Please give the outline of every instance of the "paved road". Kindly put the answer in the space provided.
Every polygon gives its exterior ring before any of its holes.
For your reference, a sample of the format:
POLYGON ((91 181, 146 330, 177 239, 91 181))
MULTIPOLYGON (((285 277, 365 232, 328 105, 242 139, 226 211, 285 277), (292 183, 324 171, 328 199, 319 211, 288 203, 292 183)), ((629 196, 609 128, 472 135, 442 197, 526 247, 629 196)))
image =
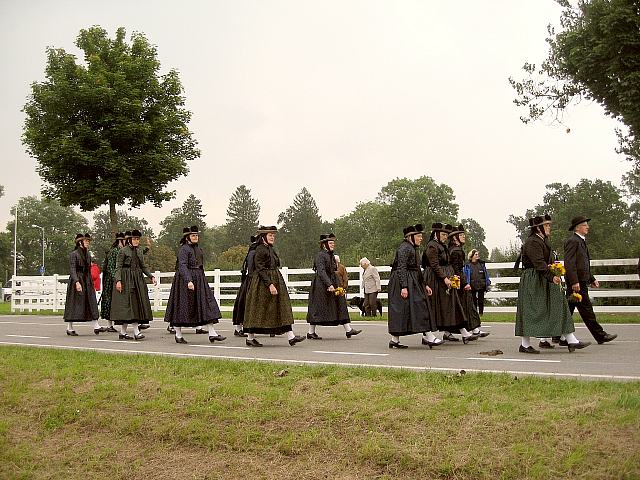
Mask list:
MULTIPOLYGON (((0 316, 0 345, 15 345, 125 353, 140 353, 179 356, 269 361, 287 364, 323 364, 396 368, 457 372, 505 372, 516 375, 533 375, 591 379, 605 379, 627 381, 640 380, 640 325, 607 325, 607 332, 619 334, 618 339, 604 345, 595 344, 585 349, 569 354, 566 348, 558 347, 533 356, 517 352, 519 341, 513 336, 514 326, 509 323, 486 324, 482 327, 492 335, 466 345, 459 342, 429 349, 420 345, 420 335, 405 337, 401 341, 411 347, 405 350, 389 349, 386 322, 353 322, 354 327, 363 329, 363 333, 346 340, 342 327, 319 327, 318 332, 324 339, 320 341, 307 340, 291 348, 284 337, 258 337, 265 347, 259 348, 246 347, 243 338, 234 337, 230 320, 222 320, 217 331, 228 337, 225 342, 210 344, 206 335, 196 335, 192 329, 185 329, 186 346, 176 344, 172 335, 165 332, 166 324, 160 320, 153 321, 151 328, 145 331, 146 339, 139 341, 120 341, 116 333, 93 334, 89 324, 75 324, 79 337, 67 337, 62 317, 51 316, 12 316, 0 316), (504 353, 493 357, 480 353, 499 349, 504 353)), ((576 335, 582 340, 594 341, 582 323, 576 323, 576 335)), ((306 323, 297 322, 293 330, 300 335, 306 332, 306 323)))

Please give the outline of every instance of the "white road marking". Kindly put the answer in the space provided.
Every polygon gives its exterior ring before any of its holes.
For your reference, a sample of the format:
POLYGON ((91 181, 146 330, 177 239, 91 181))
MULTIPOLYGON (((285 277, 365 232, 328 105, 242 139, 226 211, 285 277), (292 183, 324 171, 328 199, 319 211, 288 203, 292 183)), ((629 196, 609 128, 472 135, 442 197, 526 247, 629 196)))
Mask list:
POLYGON ((4 321, 0 321, 0 324, 8 324, 23 325, 27 325, 48 326, 58 326, 62 327, 65 323, 64 322, 52 323, 46 323, 28 322, 24 322, 4 321))
POLYGON ((205 345, 187 344, 191 347, 207 348, 228 349, 250 350, 253 348, 251 347, 232 346, 216 345, 205 345))
MULTIPOLYGON (((245 357, 222 355, 209 355, 188 353, 166 352, 139 350, 113 349, 71 346, 6 342, 0 341, 0 344, 8 345, 47 348, 53 348, 86 351, 96 351, 121 353, 152 354, 163 356, 227 359, 232 360, 261 361, 266 362, 305 365, 333 365, 355 367, 362 367, 385 368, 405 370, 448 372, 459 373, 462 368, 395 365, 373 364, 362 364, 343 362, 279 359, 275 358, 245 357)), ((640 376, 568 373, 554 372, 534 372, 507 370, 489 370, 464 368, 467 373, 489 373, 508 374, 528 376, 557 377, 602 379, 619 380, 640 380, 640 376)))
POLYGON ((115 343, 119 343, 138 344, 139 342, 140 341, 132 340, 110 340, 96 339, 92 339, 87 341, 94 342, 115 343))
POLYGON ((389 356, 389 354, 374 353, 352 352, 329 351, 313 351, 313 353, 327 354, 348 355, 372 356, 389 356))
POLYGON ((6 334, 5 336, 9 337, 26 338, 48 339, 50 338, 52 337, 44 336, 36 336, 22 335, 6 334))
POLYGON ((530 363, 528 362, 537 363, 561 363, 561 360, 548 360, 526 359, 500 358, 475 357, 467 357, 466 360, 472 360, 495 361, 519 362, 530 363))

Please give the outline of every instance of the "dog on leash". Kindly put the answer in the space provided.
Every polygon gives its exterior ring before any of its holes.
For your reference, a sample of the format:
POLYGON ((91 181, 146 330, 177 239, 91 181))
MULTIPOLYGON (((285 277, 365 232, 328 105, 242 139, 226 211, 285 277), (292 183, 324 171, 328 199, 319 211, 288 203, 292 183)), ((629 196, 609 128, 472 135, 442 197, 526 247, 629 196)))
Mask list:
MULTIPOLYGON (((362 317, 363 316, 367 315, 364 307, 364 298, 357 296, 353 296, 349 301, 349 306, 354 308, 356 307, 360 309, 362 317)), ((379 313, 382 317, 382 305, 381 301, 377 298, 376 305, 376 309, 379 313)))

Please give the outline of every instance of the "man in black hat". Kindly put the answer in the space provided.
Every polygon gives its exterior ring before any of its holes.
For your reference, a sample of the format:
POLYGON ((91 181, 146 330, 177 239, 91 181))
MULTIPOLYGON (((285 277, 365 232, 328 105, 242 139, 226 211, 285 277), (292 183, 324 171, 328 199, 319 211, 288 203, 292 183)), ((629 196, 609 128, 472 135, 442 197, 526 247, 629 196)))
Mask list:
POLYGON ((578 293, 583 297, 580 302, 568 301, 571 313, 577 308, 583 321, 599 345, 613 340, 618 336, 614 334, 608 334, 597 321, 589 295, 589 285, 595 288, 599 288, 599 283, 590 271, 590 257, 586 242, 586 237, 590 228, 588 223, 590 219, 584 216, 577 216, 572 219, 569 231, 574 231, 564 244, 564 263, 566 271, 565 277, 567 284, 567 294, 569 298, 573 292, 578 293))

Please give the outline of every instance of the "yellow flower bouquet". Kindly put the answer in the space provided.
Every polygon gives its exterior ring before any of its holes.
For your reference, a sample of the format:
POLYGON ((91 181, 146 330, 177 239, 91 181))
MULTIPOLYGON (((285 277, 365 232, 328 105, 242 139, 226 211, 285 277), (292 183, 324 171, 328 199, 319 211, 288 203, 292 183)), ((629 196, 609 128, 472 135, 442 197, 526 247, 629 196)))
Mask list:
POLYGON ((565 275, 566 274, 566 270, 564 266, 561 262, 557 261, 555 261, 555 262, 549 265, 549 268, 552 273, 556 276, 560 277, 565 275))
POLYGON ((569 302, 574 303, 580 303, 582 300, 582 296, 580 293, 574 292, 569 296, 569 302))
POLYGON ((344 296, 346 293, 345 289, 341 287, 337 287, 334 291, 334 295, 339 296, 344 296))
POLYGON ((448 277, 451 283, 450 287, 448 288, 446 293, 449 294, 451 289, 460 289, 460 278, 458 275, 454 275, 450 277, 448 277))

